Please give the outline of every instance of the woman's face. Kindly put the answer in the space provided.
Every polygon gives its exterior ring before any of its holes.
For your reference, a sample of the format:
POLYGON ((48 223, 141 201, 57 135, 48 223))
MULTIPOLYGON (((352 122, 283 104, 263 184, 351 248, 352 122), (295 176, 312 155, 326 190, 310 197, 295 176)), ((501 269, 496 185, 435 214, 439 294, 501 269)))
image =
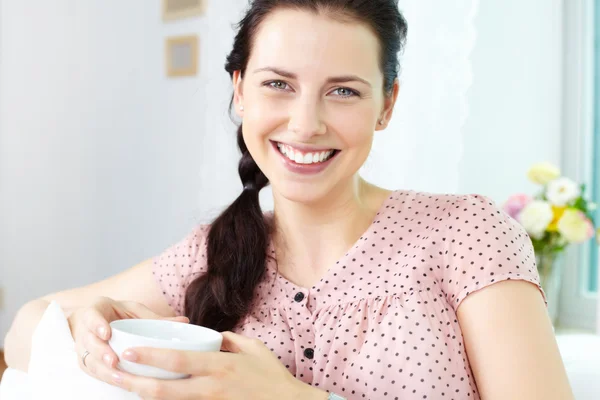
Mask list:
POLYGON ((251 54, 244 77, 240 80, 239 71, 234 74, 235 103, 238 114, 243 118, 243 133, 246 144, 252 156, 271 183, 274 193, 290 200, 305 203, 317 202, 333 191, 343 190, 353 183, 354 178, 370 152, 374 131, 385 128, 389 120, 398 89, 396 83, 393 96, 384 96, 383 75, 379 66, 379 43, 377 37, 367 26, 353 22, 341 23, 326 16, 293 10, 278 10, 263 21, 255 37, 251 54))

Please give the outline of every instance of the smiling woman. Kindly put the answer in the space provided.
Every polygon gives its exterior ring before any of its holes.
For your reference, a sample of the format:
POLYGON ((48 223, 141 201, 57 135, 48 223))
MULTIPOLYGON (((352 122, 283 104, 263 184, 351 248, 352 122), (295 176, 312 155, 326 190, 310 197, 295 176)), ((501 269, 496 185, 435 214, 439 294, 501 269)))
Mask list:
MULTIPOLYGON (((389 125, 399 92, 399 53, 403 50, 408 28, 395 0, 254 0, 241 22, 225 67, 231 78, 234 92, 231 104, 242 121, 236 134, 241 156, 238 169, 243 191, 213 223, 199 227, 159 256, 105 282, 44 298, 78 306, 69 319, 84 372, 148 398, 271 399, 340 399, 525 399, 566 400, 572 396, 545 307, 531 243, 524 229, 485 196, 423 193, 408 189, 390 190, 369 183, 358 173, 370 154, 374 136, 389 125), (108 322, 119 319, 172 317, 183 314, 193 323, 223 332, 223 352, 207 353, 133 348, 122 354, 129 360, 192 376, 186 380, 167 382, 136 377, 115 369, 115 355, 105 342, 111 337, 108 322), (270 183, 273 190, 274 212, 262 213, 258 193, 270 183), (99 300, 90 300, 90 294, 103 295, 99 300)), ((26 322, 16 322, 12 332, 22 332, 26 322)), ((21 333, 11 336, 16 344, 21 333)))

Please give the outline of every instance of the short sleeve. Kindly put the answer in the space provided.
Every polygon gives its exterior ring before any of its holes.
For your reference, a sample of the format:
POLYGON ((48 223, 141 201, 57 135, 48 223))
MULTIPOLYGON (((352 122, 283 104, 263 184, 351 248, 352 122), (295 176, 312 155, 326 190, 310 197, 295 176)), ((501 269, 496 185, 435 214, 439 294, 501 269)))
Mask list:
POLYGON ((205 273, 207 268, 206 257, 206 239, 208 232, 208 226, 201 225, 196 228, 182 240, 169 248, 152 260, 153 265, 152 269, 154 277, 160 288, 168 303, 177 315, 184 315, 184 308, 185 292, 190 283, 201 274, 205 273))
POLYGON ((445 247, 442 286, 448 301, 456 309, 469 294, 498 282, 508 280, 520 280, 527 281, 537 286, 545 302, 545 295, 540 285, 532 243, 528 235, 521 225, 496 206, 494 202, 488 198, 480 195, 469 195, 456 198, 447 214, 444 237, 445 247))

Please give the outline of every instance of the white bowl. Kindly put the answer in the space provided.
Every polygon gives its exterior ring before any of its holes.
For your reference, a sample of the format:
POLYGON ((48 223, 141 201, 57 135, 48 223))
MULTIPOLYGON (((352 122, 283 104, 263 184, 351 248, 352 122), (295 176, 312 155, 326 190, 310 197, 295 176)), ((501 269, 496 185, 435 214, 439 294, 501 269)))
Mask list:
POLYGON ((119 358, 118 368, 129 373, 140 376, 162 379, 184 379, 190 375, 177 373, 154 367, 130 362, 121 358, 124 351, 131 348, 140 347, 163 348, 204 352, 220 352, 222 341, 222 336, 219 332, 203 327, 184 323, 161 320, 139 319, 126 319, 110 322, 111 336, 109 344, 119 358))

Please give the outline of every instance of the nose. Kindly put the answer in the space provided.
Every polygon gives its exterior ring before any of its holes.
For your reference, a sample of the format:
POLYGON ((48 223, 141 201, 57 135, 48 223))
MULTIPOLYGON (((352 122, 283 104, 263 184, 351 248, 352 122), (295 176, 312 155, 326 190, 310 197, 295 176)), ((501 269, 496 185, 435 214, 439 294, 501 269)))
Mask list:
POLYGON ((288 125, 288 129, 296 134, 299 139, 308 139, 316 135, 322 135, 326 133, 326 126, 321 116, 321 110, 318 101, 314 101, 305 99, 298 100, 294 105, 290 112, 290 117, 288 125))

